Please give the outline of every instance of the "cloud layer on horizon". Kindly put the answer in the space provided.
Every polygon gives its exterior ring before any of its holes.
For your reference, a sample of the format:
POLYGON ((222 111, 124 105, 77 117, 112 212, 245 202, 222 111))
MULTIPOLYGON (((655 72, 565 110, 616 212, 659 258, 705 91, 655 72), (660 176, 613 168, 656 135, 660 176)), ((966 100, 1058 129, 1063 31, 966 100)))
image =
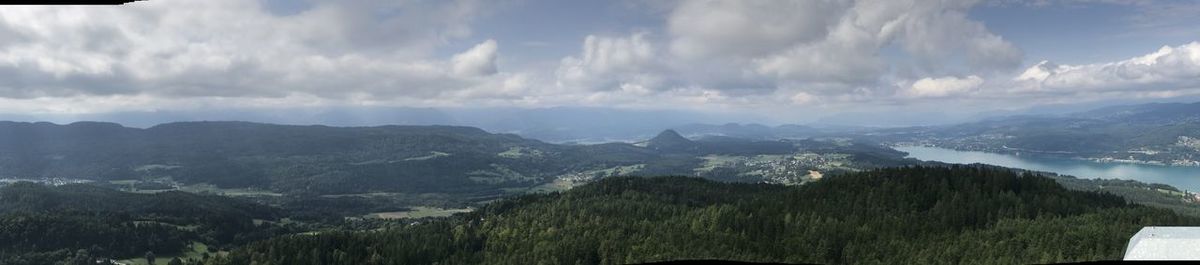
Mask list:
MULTIPOLYGON (((1047 61, 1029 66, 1021 46, 992 31, 970 13, 976 7, 1007 4, 1050 5, 1035 1, 923 0, 712 1, 677 1, 656 3, 665 6, 661 12, 645 11, 662 23, 590 33, 571 45, 576 53, 556 55, 557 61, 505 65, 505 47, 522 45, 474 29, 480 17, 504 17, 504 6, 535 8, 535 3, 465 0, 443 1, 316 1, 294 13, 280 14, 262 1, 213 0, 209 1, 149 1, 122 7, 20 7, 0 9, 0 112, 84 113, 131 110, 220 108, 229 105, 256 107, 356 105, 371 106, 607 106, 637 108, 681 108, 741 111, 820 108, 833 111, 860 104, 897 106, 1003 100, 1028 104, 1135 97, 1165 98, 1200 93, 1200 43, 1172 44, 1128 60, 1079 64, 1057 64, 1047 61)), ((1143 7, 1148 3, 1129 0, 1128 4, 1143 7)))

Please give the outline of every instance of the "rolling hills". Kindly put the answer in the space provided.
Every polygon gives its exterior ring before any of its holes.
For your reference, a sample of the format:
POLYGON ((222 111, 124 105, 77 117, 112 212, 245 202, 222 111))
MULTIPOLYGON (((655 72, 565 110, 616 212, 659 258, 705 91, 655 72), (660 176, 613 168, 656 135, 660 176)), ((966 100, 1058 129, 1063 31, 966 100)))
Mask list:
POLYGON ((988 119, 976 122, 953 125, 883 129, 861 134, 865 138, 879 141, 903 144, 931 145, 962 150, 1046 155, 1089 159, 1098 161, 1140 163, 1186 166, 1200 166, 1200 122, 1200 102, 1194 103, 1162 103, 1111 107, 1060 115, 1014 116, 988 119))
POLYGON ((1119 259, 1129 236, 1145 225, 1197 225, 1200 219, 1144 206, 1133 205, 1114 195, 1067 190, 1049 178, 986 167, 955 166, 894 168, 848 174, 800 186, 721 183, 692 178, 608 178, 562 193, 524 196, 495 202, 477 211, 427 223, 372 232, 338 232, 280 237, 247 245, 222 258, 200 262, 206 264, 615 264, 696 259, 828 264, 895 263, 948 264, 975 263, 1040 263, 1119 259))
MULTIPOLYGON (((651 146, 617 143, 586 145, 551 144, 508 134, 495 134, 471 127, 425 126, 338 127, 281 125, 240 122, 189 122, 164 124, 144 129, 131 128, 109 123, 84 122, 68 124, 2 122, 0 129, 0 178, 42 178, 55 177, 103 181, 126 180, 158 181, 167 186, 211 184, 219 188, 250 188, 286 194, 336 195, 385 192, 414 194, 427 193, 453 194, 460 197, 496 197, 508 190, 527 189, 572 176, 628 168, 633 175, 693 175, 695 169, 704 167, 702 157, 708 155, 778 155, 805 152, 815 141, 770 141, 711 139, 690 140, 675 134, 671 144, 694 145, 699 148, 680 150, 658 148, 663 139, 650 140, 651 146)), ((829 145, 820 152, 845 152, 853 159, 858 152, 871 159, 886 157, 897 159, 902 155, 884 147, 872 147, 867 143, 829 145)))

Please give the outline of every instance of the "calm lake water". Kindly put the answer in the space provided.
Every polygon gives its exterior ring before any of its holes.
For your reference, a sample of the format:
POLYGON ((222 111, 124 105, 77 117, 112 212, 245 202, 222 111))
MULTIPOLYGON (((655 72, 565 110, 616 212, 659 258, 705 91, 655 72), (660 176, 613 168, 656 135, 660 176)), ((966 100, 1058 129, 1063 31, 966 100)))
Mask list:
POLYGON ((909 157, 929 161, 937 161, 962 164, 979 163, 1008 167, 1051 172, 1083 178, 1128 179, 1151 183, 1161 183, 1192 191, 1200 191, 1200 167, 1180 167, 1117 163, 1101 163, 1089 161, 1060 158, 1052 158, 1036 157, 969 151, 961 151, 949 149, 932 147, 895 147, 895 149, 909 153, 909 157))

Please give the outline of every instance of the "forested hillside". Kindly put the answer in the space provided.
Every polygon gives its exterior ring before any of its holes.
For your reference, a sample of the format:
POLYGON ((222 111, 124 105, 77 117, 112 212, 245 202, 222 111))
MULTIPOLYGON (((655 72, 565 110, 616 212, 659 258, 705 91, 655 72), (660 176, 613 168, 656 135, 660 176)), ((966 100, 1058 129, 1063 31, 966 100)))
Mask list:
POLYGON ((140 256, 148 251, 161 254, 179 253, 190 242, 200 242, 215 246, 230 247, 280 234, 287 232, 270 226, 258 224, 255 220, 276 220, 285 214, 278 209, 222 196, 199 195, 182 192, 169 192, 154 194, 134 194, 88 185, 77 184, 54 187, 31 183, 17 183, 0 188, 0 264, 51 264, 73 256, 80 250, 90 257, 129 257, 140 256))
POLYGON ((327 232, 314 235, 294 235, 258 242, 232 252, 228 257, 192 262, 208 264, 612 264, 691 259, 710 259, 797 263, 1018 264, 1119 259, 1130 235, 1146 225, 1199 225, 1200 219, 1181 216, 1169 211, 1130 204, 1120 197, 1100 193, 1066 190, 1050 178, 987 167, 951 166, 883 169, 838 176, 800 186, 724 183, 684 177, 635 178, 609 178, 562 193, 524 196, 495 202, 477 211, 443 220, 377 232, 327 232))
POLYGON ((1100 161, 1116 161, 1184 166, 1200 166, 1200 116, 1200 102, 1192 103, 1161 103, 1111 107, 1064 115, 1018 116, 994 118, 975 122, 944 126, 882 129, 862 134, 867 138, 882 141, 907 144, 930 145, 955 149, 1007 153, 1016 153, 1085 158, 1100 161))
MULTIPOLYGON (((555 146, 510 135, 491 134, 475 128, 440 126, 397 126, 363 127, 291 126, 233 122, 194 122, 166 124, 145 129, 128 128, 106 123, 76 123, 68 125, 13 123, 0 123, 0 164, 8 177, 64 177, 90 179, 134 179, 140 177, 169 177, 185 183, 209 183, 224 187, 256 187, 282 191, 317 193, 358 192, 374 190, 436 192, 473 192, 495 187, 468 178, 474 171, 489 171, 499 167, 528 174, 533 178, 556 171, 541 166, 535 158, 509 159, 495 155, 516 147, 559 151, 555 146)), ((528 182, 532 179, 511 178, 499 182, 528 182)))
MULTIPOLYGON (((706 140, 694 142, 671 132, 680 148, 644 147, 626 143, 613 143, 593 145, 558 145, 527 139, 511 134, 494 134, 472 127, 428 126, 336 127, 279 125, 239 122, 189 122, 165 124, 145 129, 131 128, 109 123, 84 122, 67 124, 0 122, 0 178, 64 178, 106 181, 117 180, 140 180, 154 182, 163 190, 173 185, 212 184, 219 188, 250 188, 288 194, 313 195, 359 194, 384 192, 414 194, 431 193, 450 194, 457 198, 495 198, 507 191, 531 188, 574 175, 621 171, 628 175, 692 175, 696 169, 705 166, 699 155, 783 155, 801 152, 807 141, 706 140)), ((874 161, 882 154, 898 161, 902 154, 886 148, 862 149, 853 144, 820 151, 835 154, 839 149, 864 154, 865 161, 874 161)))

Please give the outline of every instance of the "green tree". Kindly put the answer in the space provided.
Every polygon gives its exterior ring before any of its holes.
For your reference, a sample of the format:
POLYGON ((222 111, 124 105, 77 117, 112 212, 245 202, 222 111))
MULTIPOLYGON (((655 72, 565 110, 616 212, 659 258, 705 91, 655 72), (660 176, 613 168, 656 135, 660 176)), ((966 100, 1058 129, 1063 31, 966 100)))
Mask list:
POLYGON ((154 253, 152 252, 154 251, 147 251, 144 256, 144 258, 147 262, 147 264, 155 264, 155 260, 156 258, 154 253))

